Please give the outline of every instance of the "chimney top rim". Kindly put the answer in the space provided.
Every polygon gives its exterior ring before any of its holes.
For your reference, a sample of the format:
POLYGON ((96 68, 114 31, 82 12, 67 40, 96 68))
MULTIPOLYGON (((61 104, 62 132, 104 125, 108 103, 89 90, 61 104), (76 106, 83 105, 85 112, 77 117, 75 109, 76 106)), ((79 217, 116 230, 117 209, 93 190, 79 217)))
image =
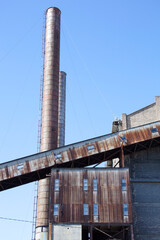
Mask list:
POLYGON ((63 74, 67 75, 67 73, 63 71, 60 71, 61 74, 63 74))
POLYGON ((48 10, 51 9, 52 9, 60 13, 61 15, 61 12, 59 8, 55 7, 49 7, 48 9, 47 7, 46 14, 48 10))

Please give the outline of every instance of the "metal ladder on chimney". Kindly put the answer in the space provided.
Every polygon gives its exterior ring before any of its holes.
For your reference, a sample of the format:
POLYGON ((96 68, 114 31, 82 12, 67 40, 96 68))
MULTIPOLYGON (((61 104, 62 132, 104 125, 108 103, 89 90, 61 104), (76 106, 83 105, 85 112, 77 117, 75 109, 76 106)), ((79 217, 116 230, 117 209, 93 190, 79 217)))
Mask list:
POLYGON ((35 182, 34 191, 34 200, 33 211, 33 215, 32 230, 32 240, 33 240, 37 239, 35 238, 36 236, 36 225, 37 211, 37 206, 38 192, 38 181, 35 182))
MULTIPOLYGON (((37 145, 37 152, 40 152, 41 140, 41 132, 42 120, 41 122, 42 115, 42 111, 43 93, 43 87, 44 69, 44 64, 45 46, 45 34, 46 28, 45 30, 46 22, 46 13, 44 10, 43 18, 43 22, 42 39, 42 45, 41 62, 41 69, 40 86, 40 92, 39 107, 39 111, 38 128, 37 145)), ((37 210, 38 192, 38 181, 35 182, 34 193, 34 197, 33 214, 32 231, 32 236, 31 240, 35 240, 36 238, 36 228, 37 210)))
POLYGON ((44 63, 45 47, 45 38, 46 26, 45 28, 46 24, 46 12, 44 11, 43 19, 43 23, 42 38, 42 44, 41 61, 41 69, 40 86, 40 90, 39 107, 39 112, 38 129, 37 146, 37 152, 40 152, 41 140, 41 133, 42 117, 42 110, 43 94, 43 86, 44 70, 44 63))

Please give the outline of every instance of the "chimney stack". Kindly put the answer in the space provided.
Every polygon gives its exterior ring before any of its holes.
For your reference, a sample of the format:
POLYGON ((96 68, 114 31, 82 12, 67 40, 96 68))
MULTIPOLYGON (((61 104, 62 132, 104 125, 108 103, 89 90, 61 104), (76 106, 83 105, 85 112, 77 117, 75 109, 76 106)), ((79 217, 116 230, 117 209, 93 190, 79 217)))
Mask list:
MULTIPOLYGON (((59 90, 59 70, 60 48, 60 17, 61 13, 59 9, 54 7, 52 7, 47 9, 46 14, 46 26, 45 49, 44 69, 43 92, 42 115, 41 141, 41 152, 56 148, 58 145, 58 112, 59 90)), ((48 238, 48 228, 49 220, 48 222, 49 214, 49 178, 47 178, 39 181, 38 200, 37 213, 36 236, 36 240, 42 239, 47 240, 48 238)))
POLYGON ((60 71, 59 74, 59 97, 58 114, 58 147, 64 146, 65 144, 65 113, 66 97, 66 73, 62 71, 60 71))

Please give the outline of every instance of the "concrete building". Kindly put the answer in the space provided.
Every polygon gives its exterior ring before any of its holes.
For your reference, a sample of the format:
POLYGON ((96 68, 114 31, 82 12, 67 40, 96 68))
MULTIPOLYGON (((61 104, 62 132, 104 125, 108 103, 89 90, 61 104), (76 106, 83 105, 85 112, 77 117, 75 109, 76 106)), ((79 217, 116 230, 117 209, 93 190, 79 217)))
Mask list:
POLYGON ((120 127, 119 125, 119 131, 131 128, 142 125, 153 122, 158 121, 160 120, 160 96, 156 96, 155 98, 155 102, 145 107, 127 115, 128 114, 124 113, 121 115, 120 127))

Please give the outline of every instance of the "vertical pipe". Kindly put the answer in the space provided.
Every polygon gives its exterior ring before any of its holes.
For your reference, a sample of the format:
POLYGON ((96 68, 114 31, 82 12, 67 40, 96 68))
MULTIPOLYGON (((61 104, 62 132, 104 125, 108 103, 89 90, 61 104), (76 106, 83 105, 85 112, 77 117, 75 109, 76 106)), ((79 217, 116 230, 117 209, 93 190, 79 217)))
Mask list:
MULTIPOLYGON (((53 7, 47 9, 46 14, 46 27, 45 50, 44 70, 43 91, 42 116, 41 141, 41 151, 44 151, 56 148, 58 139, 58 108, 59 86, 59 69, 60 47, 60 13, 61 15, 60 9, 53 7)), ((49 209, 49 178, 39 181, 38 200, 37 213, 36 236, 36 240, 44 239, 48 239, 49 209)))
POLYGON ((59 74, 59 94, 58 111, 58 147, 64 146, 65 144, 65 114, 66 98, 66 73, 62 71, 60 71, 59 74))

